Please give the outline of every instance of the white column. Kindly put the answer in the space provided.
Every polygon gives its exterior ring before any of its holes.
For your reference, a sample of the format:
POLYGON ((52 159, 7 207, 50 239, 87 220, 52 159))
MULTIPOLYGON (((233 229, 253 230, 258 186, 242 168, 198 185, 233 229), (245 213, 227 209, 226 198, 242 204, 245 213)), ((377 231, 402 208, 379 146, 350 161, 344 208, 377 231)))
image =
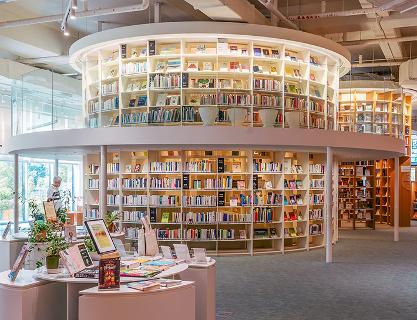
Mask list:
POLYGON ((400 174, 399 173, 399 157, 395 157, 394 172, 394 241, 399 241, 399 178, 400 174))
POLYGON ((57 159, 55 159, 54 166, 54 177, 59 175, 59 169, 58 171, 59 167, 58 169, 59 164, 59 160, 57 159))
POLYGON ((334 234, 333 241, 334 242, 338 241, 338 218, 339 220, 338 213, 338 166, 339 168, 338 162, 334 161, 333 166, 333 199, 336 199, 333 203, 333 208, 332 212, 333 218, 333 230, 334 234))
POLYGON ((99 210, 100 216, 102 219, 107 212, 107 146, 100 146, 100 154, 99 187, 99 210))
POLYGON ((325 236, 326 242, 326 263, 330 263, 333 262, 332 233, 332 226, 333 228, 332 219, 332 180, 333 158, 333 151, 331 147, 327 147, 327 151, 326 156, 327 154, 326 167, 326 184, 325 205, 325 216, 326 232, 325 236))
POLYGON ((19 231, 19 185, 18 181, 19 177, 19 156, 18 154, 14 154, 14 233, 18 233, 19 231))

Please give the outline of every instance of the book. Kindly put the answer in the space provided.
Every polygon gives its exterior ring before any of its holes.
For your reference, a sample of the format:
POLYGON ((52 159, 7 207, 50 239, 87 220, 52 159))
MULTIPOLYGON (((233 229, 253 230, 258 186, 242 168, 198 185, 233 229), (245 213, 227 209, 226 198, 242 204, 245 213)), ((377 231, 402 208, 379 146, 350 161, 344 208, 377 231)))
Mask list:
POLYGON ((124 59, 127 57, 127 52, 126 48, 127 50, 127 46, 126 44, 122 44, 121 47, 121 58, 124 59))
POLYGON ((168 212, 163 212, 162 215, 161 219, 161 223, 169 223, 170 217, 170 213, 168 212))
POLYGON ((186 72, 187 71, 198 71, 198 61, 189 61, 187 64, 186 72))
POLYGON ((229 47, 229 53, 235 55, 239 53, 238 46, 236 45, 232 45, 232 43, 229 47))
POLYGON ((92 266, 93 262, 84 243, 80 243, 60 252, 59 254, 62 259, 65 266, 70 274, 72 275, 85 269, 92 266))
POLYGON ((274 58, 279 58, 279 50, 272 49, 271 52, 271 56, 274 58))
POLYGON ((147 106, 147 96, 139 96, 137 99, 137 106, 139 107, 143 106, 147 106))
POLYGON ((233 162, 232 165, 232 172, 235 173, 240 173, 241 171, 241 163, 239 162, 233 162))
POLYGON ((27 244, 25 244, 20 251, 19 254, 8 275, 8 277, 12 282, 16 280, 17 277, 19 272, 22 268, 24 264, 24 262, 29 252, 29 248, 27 244))
POLYGON ((157 215, 156 208, 150 208, 150 221, 151 223, 155 223, 157 222, 156 215, 157 215))
POLYGON ((242 239, 246 239, 246 230, 242 229, 240 230, 239 231, 239 238, 242 239))
POLYGON ((97 267, 90 267, 92 268, 88 268, 75 273, 74 276, 74 278, 83 278, 94 279, 98 279, 99 277, 99 268, 97 267))
POLYGON ((158 63, 157 63, 155 68, 155 72, 165 72, 167 67, 167 63, 164 61, 158 61, 158 63))
POLYGON ((203 62, 203 71, 213 71, 213 63, 211 62, 203 62))
POLYGON ((152 56, 156 54, 156 44, 154 40, 150 40, 149 42, 148 40, 149 54, 151 56, 152 56))
POLYGON ((3 240, 6 239, 7 236, 10 231, 12 222, 10 221, 9 221, 6 226, 6 227, 3 232, 2 237, 3 240))
POLYGON ((176 262, 172 259, 158 259, 156 260, 152 260, 144 263, 144 265, 151 266, 158 266, 167 267, 171 267, 176 265, 176 262))
POLYGON ((228 66, 228 64, 226 62, 222 62, 221 64, 220 62, 219 71, 224 72, 225 72, 229 71, 228 66))
POLYGON ((127 286, 128 287, 135 290, 144 291, 148 291, 158 289, 160 288, 160 283, 156 281, 150 280, 145 280, 143 281, 128 283, 127 286))
POLYGON ((176 286, 181 284, 182 282, 182 280, 168 279, 158 279, 158 281, 161 287, 165 287, 168 288, 176 286))
POLYGON ((264 48, 263 50, 262 48, 262 53, 264 57, 269 57, 270 55, 270 50, 268 48, 264 48))
POLYGON ((99 273, 98 290, 105 290, 120 289, 120 257, 115 254, 108 254, 100 258, 99 265, 99 273))
POLYGON ((166 93, 162 93, 157 95, 156 106, 166 106, 167 100, 167 98, 168 94, 166 93))
POLYGON ((254 47, 253 50, 254 56, 261 56, 262 54, 261 48, 257 47, 254 47))
POLYGON ((64 228, 64 236, 66 241, 72 242, 77 240, 77 236, 76 227, 75 225, 65 225, 64 228))

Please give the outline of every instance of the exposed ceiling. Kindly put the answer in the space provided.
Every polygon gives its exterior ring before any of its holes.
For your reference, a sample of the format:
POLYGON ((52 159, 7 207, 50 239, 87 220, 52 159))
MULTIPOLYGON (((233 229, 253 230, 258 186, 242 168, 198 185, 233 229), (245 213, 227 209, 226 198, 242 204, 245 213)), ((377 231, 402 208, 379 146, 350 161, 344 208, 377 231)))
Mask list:
MULTIPOLYGON (((231 0, 151 0, 148 10, 101 16, 83 17, 68 21, 71 36, 65 37, 60 30, 60 21, 8 28, 1 22, 55 15, 63 15, 68 5, 68 0, 17 0, 8 2, 0 1, 0 56, 47 68, 53 68, 62 73, 74 72, 66 65, 69 46, 79 38, 98 31, 121 26, 154 22, 155 2, 160 3, 159 21, 224 20, 285 26, 294 24, 301 30, 321 35, 342 43, 351 51, 353 64, 360 62, 368 63, 366 68, 355 66, 352 74, 362 76, 372 73, 374 77, 398 77, 398 63, 412 57, 417 57, 417 1, 403 0, 231 0), (290 18, 291 22, 276 18, 264 4, 269 2, 285 16, 290 18), (391 66, 377 66, 386 61, 390 61, 391 66), (395 37, 395 41, 378 41, 395 37), (411 39, 402 39, 402 37, 416 37, 411 39)), ((128 6, 141 4, 142 0, 78 0, 78 11, 128 6)))

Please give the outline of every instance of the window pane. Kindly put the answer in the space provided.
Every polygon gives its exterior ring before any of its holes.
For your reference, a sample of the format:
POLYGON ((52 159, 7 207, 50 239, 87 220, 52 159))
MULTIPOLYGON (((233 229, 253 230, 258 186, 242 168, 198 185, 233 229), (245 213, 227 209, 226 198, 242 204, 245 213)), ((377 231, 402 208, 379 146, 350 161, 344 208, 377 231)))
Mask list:
POLYGON ((13 202, 14 198, 13 189, 13 182, 14 176, 13 167, 13 163, 10 156, 0 156, 0 225, 13 219, 13 202))

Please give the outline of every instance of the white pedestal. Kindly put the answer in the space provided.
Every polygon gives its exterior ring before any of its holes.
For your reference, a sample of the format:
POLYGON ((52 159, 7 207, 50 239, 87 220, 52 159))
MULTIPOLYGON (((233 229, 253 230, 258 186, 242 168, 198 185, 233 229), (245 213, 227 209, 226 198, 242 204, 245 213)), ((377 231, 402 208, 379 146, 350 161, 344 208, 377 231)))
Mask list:
POLYGON ((62 320, 66 319, 65 311, 65 285, 58 283, 51 283, 33 279, 34 271, 26 270, 21 270, 15 282, 11 282, 7 276, 10 271, 0 272, 0 320, 62 320))
POLYGON ((180 279, 188 281, 192 281, 195 283, 196 291, 196 320, 216 320, 216 267, 214 259, 209 263, 207 264, 190 264, 188 269, 180 273, 180 279))
POLYGON ((25 241, 26 240, 20 240, 11 238, 3 239, 0 238, 0 272, 4 271, 9 270, 11 269, 23 245, 25 241))
POLYGON ((128 288, 124 285, 117 291, 98 291, 97 287, 85 290, 80 292, 79 305, 79 320, 103 320, 126 319, 141 319, 164 320, 168 319, 177 320, 195 320, 195 288, 192 282, 183 282, 181 285, 170 288, 159 289, 154 291, 142 292, 128 288))

